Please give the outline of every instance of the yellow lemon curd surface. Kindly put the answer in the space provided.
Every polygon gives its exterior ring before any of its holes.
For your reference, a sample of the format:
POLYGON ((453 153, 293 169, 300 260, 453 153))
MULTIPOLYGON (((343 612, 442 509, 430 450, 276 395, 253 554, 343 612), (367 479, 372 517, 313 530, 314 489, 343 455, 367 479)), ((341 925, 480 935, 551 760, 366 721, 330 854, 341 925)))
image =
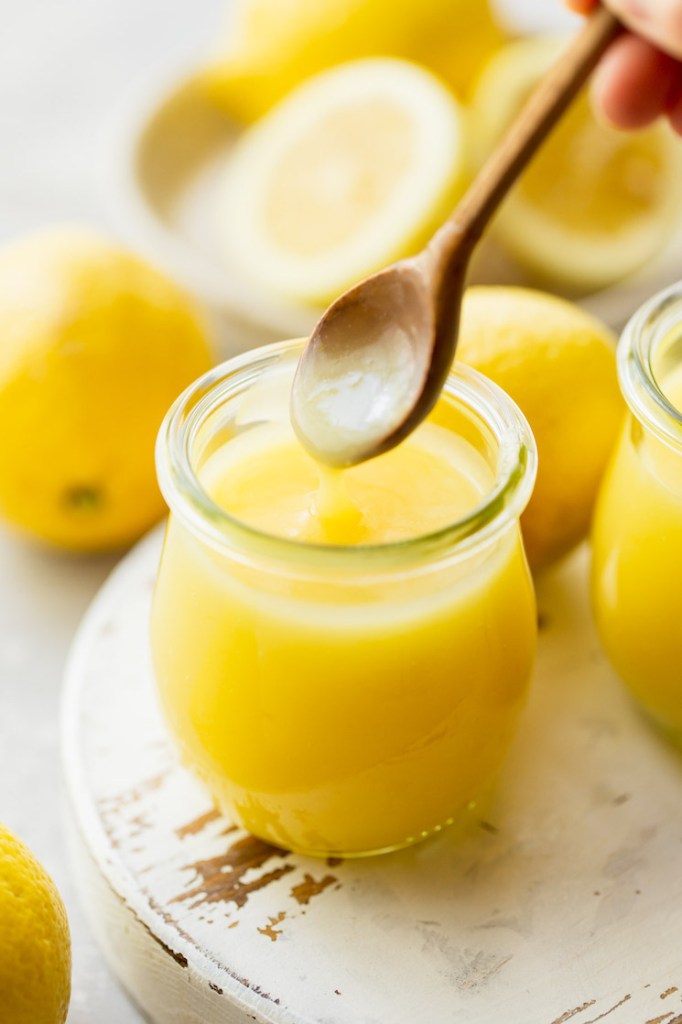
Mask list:
POLYGON ((258 836, 285 847, 311 853, 361 854, 399 847, 447 824, 488 785, 506 751, 525 693, 535 650, 535 601, 516 521, 510 523, 491 540, 445 559, 411 558, 410 539, 443 529, 478 506, 495 483, 489 462, 466 437, 455 435, 438 415, 392 452, 346 471, 324 471, 303 451, 285 422, 259 423, 214 449, 197 472, 206 493, 232 516, 261 532, 282 537, 282 565, 227 553, 200 541, 176 516, 170 520, 155 597, 152 629, 155 664, 163 706, 186 763, 204 779, 220 807, 258 836), (376 566, 377 545, 391 545, 389 568, 376 566))
MULTIPOLYGON (((594 525, 593 594, 597 620, 603 644, 616 670, 645 709, 663 727, 682 740, 682 448, 667 444, 629 417, 602 488, 594 525)), ((661 384, 663 392, 676 409, 682 411, 682 366, 661 384)))

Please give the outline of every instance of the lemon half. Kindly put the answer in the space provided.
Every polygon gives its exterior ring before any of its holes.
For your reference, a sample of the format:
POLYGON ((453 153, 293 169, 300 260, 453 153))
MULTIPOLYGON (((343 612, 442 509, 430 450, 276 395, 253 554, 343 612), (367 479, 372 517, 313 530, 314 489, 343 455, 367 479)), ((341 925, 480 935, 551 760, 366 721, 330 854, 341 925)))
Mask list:
POLYGON ((223 186, 221 215, 226 259, 266 289, 292 300, 311 304, 327 302, 363 276, 416 249, 452 207, 466 182, 464 114, 456 99, 439 80, 420 67, 403 61, 384 58, 353 62, 327 71, 305 82, 241 137, 227 166, 223 186))
MULTIPOLYGON (((682 210, 682 148, 667 125, 660 123, 634 133, 622 133, 596 121, 586 93, 581 94, 534 159, 500 211, 496 224, 496 234, 510 254, 543 280, 588 293, 623 278, 658 253, 671 234, 682 210)), ((538 36, 510 44, 493 57, 481 76, 473 101, 479 156, 484 159, 540 78, 556 58, 566 40, 538 36)))

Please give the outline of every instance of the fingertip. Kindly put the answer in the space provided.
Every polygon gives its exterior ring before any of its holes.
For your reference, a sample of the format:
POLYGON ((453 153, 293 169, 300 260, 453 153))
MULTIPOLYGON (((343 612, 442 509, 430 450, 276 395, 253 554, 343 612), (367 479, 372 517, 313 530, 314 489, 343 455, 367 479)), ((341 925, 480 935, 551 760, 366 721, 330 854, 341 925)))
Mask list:
POLYGON ((661 110, 644 110, 638 105, 632 105, 628 94, 623 89, 619 75, 619 70, 606 66, 599 68, 593 77, 590 90, 593 110, 596 120, 605 127, 624 131, 641 129, 652 123, 659 115, 661 110))
POLYGON ((632 32, 645 39, 664 52, 678 59, 682 59, 682 7, 678 0, 628 0, 608 0, 608 4, 619 18, 632 32))
POLYGON ((668 107, 668 100, 680 74, 680 68, 673 59, 661 53, 644 40, 628 34, 615 42, 602 60, 593 77, 592 92, 596 109, 609 124, 619 129, 630 130, 643 128, 652 123, 668 107))

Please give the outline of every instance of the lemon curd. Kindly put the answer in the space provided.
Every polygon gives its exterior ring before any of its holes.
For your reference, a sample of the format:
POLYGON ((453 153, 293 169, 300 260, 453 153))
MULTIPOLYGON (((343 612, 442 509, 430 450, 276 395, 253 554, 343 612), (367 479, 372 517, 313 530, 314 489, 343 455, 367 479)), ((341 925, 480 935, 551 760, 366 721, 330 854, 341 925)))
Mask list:
POLYGON ((678 740, 682 738, 682 291, 678 286, 645 305, 626 328, 619 349, 619 378, 631 412, 600 493, 594 528, 593 592, 597 621, 604 646, 618 673, 649 714, 678 740))
POLYGON ((510 740, 525 694, 534 655, 536 629, 534 599, 517 520, 530 494, 535 470, 534 446, 525 421, 505 395, 479 375, 464 368, 451 378, 431 419, 394 451, 346 471, 321 470, 297 442, 288 421, 288 395, 299 342, 258 350, 213 371, 185 393, 171 411, 159 438, 159 477, 172 511, 154 599, 152 644, 161 702, 185 762, 203 778, 220 807, 257 835, 278 845, 313 854, 359 855, 399 847, 439 829, 461 812, 493 778, 510 740))

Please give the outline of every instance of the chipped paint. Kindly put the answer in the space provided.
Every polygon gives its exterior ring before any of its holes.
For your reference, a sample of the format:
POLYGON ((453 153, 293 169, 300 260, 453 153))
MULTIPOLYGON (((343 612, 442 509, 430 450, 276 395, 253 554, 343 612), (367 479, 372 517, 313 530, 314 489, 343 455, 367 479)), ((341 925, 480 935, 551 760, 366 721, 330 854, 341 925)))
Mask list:
POLYGON ((192 871, 199 882, 174 898, 169 903, 175 903, 193 900, 193 907, 208 903, 233 903, 238 907, 244 906, 251 894, 263 888, 294 870, 294 864, 287 864, 264 873, 247 882, 243 877, 251 871, 256 871, 275 858, 283 859, 290 856, 289 852, 281 849, 252 836, 246 836, 233 843, 224 854, 186 865, 185 870, 192 871))
POLYGON ((292 887, 290 894, 300 905, 308 905, 311 899, 323 892, 328 887, 335 884, 338 880, 335 876, 327 875, 319 881, 315 880, 312 875, 305 873, 302 882, 292 887))
POLYGON ((575 1008, 568 1010, 550 1023, 552 1024, 563 1024, 585 1010, 595 1005, 596 1000, 592 999, 583 1003, 575 1008))
POLYGON ((151 793, 157 791, 163 784, 171 772, 167 769, 147 779, 132 788, 114 796, 104 797, 99 800, 98 804, 103 814, 109 814, 141 801, 151 793))
POLYGON ((616 1003, 607 1010, 595 1017, 589 1020, 584 1022, 584 1024, 596 1024, 596 1022, 603 1019, 608 1016, 625 1003, 631 999, 631 994, 626 994, 623 998, 616 1003))
MULTIPOLYGON (((184 825, 176 829, 175 833, 180 840, 190 835, 195 835, 203 831, 207 826, 220 819, 221 815, 217 808, 213 809, 203 814, 184 825)), ((232 826, 231 830, 235 830, 237 826, 232 826)))
POLYGON ((281 912, 277 914, 269 917, 267 926, 257 928, 257 931, 268 938, 275 943, 277 940, 283 933, 282 929, 278 929, 276 926, 286 919, 286 912, 281 912))
POLYGON ((188 961, 186 956, 173 949, 169 946, 143 921, 139 917, 131 908, 128 908, 138 921, 145 931, 160 948, 183 969, 188 968, 188 961))

